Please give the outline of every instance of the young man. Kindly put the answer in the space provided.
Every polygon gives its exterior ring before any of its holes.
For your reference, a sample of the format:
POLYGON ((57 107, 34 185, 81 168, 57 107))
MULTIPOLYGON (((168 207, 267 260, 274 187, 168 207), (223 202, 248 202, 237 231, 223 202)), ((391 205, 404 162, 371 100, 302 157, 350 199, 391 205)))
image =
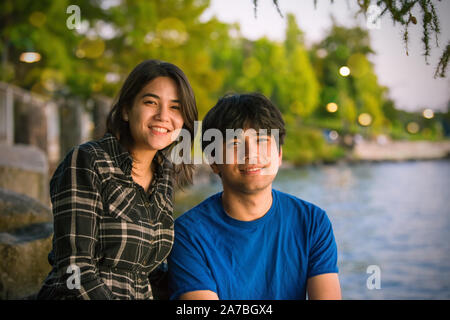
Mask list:
MULTIPOLYGON (((246 300, 305 299, 307 293, 309 299, 341 299, 341 294, 337 271, 337 250, 331 224, 325 212, 315 205, 288 194, 272 189, 272 184, 282 160, 282 148, 285 132, 284 123, 281 113, 267 98, 259 94, 242 94, 222 97, 203 119, 202 134, 211 129, 219 130, 223 137, 223 150, 215 155, 215 162, 211 164, 212 170, 222 178, 223 191, 212 196, 179 217, 175 222, 175 242, 169 260, 169 280, 172 299, 241 299, 246 300), (244 134, 225 138, 229 129, 242 129, 244 134)), ((202 146, 204 151, 209 143, 204 141, 202 146)))

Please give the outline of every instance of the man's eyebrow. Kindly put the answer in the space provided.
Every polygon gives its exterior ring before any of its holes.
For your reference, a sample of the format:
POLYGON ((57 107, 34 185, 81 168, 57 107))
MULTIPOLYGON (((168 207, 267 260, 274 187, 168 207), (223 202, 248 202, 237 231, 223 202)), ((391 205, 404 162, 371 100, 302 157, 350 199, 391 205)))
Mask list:
MULTIPOLYGON (((158 95, 151 93, 146 93, 142 95, 141 98, 150 97, 157 98, 155 99, 161 100, 161 99, 158 95)), ((172 99, 171 101, 173 102, 180 103, 181 101, 177 99, 172 99)))
POLYGON ((228 139, 227 140, 227 141, 242 140, 243 137, 253 136, 259 138, 269 138, 271 135, 267 133, 261 132, 262 133, 256 132, 256 134, 254 135, 245 135, 245 134, 237 136, 233 136, 228 139))

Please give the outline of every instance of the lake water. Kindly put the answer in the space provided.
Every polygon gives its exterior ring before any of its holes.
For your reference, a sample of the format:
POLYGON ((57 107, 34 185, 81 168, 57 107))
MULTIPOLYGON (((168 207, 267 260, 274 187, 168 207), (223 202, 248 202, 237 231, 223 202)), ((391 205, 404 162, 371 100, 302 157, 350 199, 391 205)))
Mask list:
MULTIPOLYGON (((320 206, 326 211, 332 223, 338 248, 338 265, 343 299, 450 299, 450 160, 393 163, 367 163, 351 165, 346 164, 281 170, 274 183, 274 188, 291 194, 320 206), (379 275, 379 288, 368 289, 368 284, 377 284, 374 277, 379 275), (369 266, 376 269, 367 270, 369 266)), ((190 195, 177 201, 176 212, 182 212, 212 194, 221 190, 221 185, 217 183, 194 188, 190 195)))

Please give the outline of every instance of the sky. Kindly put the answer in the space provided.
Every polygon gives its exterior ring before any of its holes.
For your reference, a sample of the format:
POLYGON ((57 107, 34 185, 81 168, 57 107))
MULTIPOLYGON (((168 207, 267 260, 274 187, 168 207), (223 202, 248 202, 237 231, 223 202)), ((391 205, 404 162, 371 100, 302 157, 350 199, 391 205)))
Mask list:
MULTIPOLYGON (((409 30, 410 42, 408 47, 409 55, 407 55, 402 38, 403 27, 399 24, 393 25, 392 21, 388 15, 382 17, 378 28, 370 28, 371 45, 376 54, 368 57, 373 63, 380 84, 389 88, 389 97, 395 101, 397 107, 409 111, 418 111, 428 108, 438 111, 445 111, 450 100, 450 66, 447 68, 447 77, 434 79, 434 72, 443 49, 450 39, 450 0, 437 1, 436 7, 441 26, 441 32, 439 36, 439 48, 432 42, 431 56, 427 65, 423 55, 422 32, 421 23, 422 17, 419 11, 415 15, 418 21, 417 25, 411 25, 409 30)), ((319 41, 324 38, 331 25, 331 14, 339 24, 347 27, 360 26, 367 29, 367 22, 364 16, 360 15, 355 20, 355 14, 358 8, 355 0, 335 0, 332 5, 329 0, 317 0, 317 8, 314 8, 314 0, 277 0, 283 17, 280 16, 271 0, 259 0, 256 19, 254 13, 253 0, 211 0, 211 4, 201 18, 206 20, 215 16, 221 21, 228 23, 239 23, 242 36, 248 39, 255 40, 264 36, 272 40, 280 41, 284 40, 287 13, 293 13, 296 17, 299 27, 304 31, 307 46, 319 41)))

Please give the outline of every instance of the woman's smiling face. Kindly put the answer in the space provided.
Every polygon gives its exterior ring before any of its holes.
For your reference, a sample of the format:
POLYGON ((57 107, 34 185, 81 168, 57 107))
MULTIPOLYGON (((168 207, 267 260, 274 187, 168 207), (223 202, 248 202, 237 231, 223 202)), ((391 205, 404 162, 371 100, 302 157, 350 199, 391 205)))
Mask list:
POLYGON ((133 148, 155 150, 159 150, 163 149, 172 143, 176 137, 176 133, 182 128, 184 122, 181 110, 182 106, 179 97, 177 84, 172 78, 166 77, 157 77, 144 86, 135 98, 131 109, 124 109, 123 116, 123 120, 128 121, 131 134, 134 141, 133 148))

